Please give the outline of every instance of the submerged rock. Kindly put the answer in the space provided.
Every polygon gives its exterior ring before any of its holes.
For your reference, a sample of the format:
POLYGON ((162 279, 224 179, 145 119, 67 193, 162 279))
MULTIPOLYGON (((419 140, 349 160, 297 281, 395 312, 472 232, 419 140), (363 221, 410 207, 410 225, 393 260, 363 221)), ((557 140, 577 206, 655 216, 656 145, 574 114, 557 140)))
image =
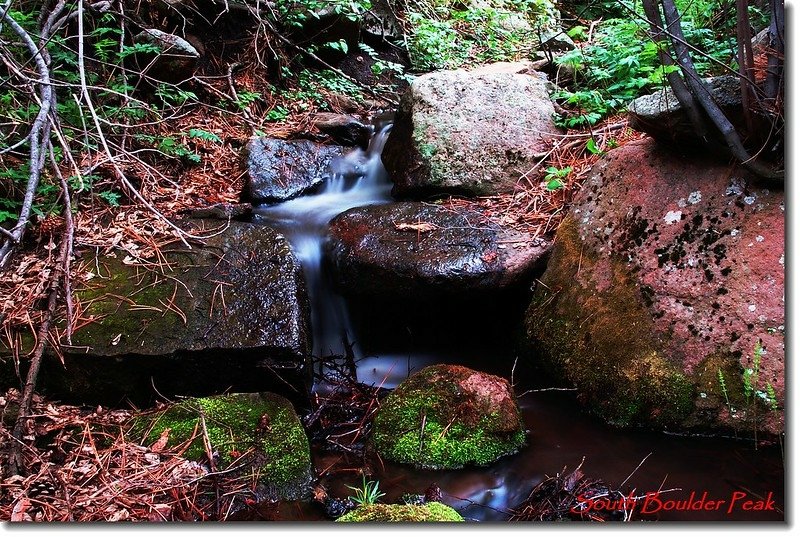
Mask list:
POLYGON ((321 184, 330 174, 329 166, 332 159, 344 153, 344 148, 339 146, 326 146, 306 140, 287 141, 273 138, 262 137, 252 139, 248 146, 248 178, 245 188, 245 197, 255 203, 286 201, 305 193, 321 184))
POLYGON ((633 142, 611 152, 597 164, 558 231, 554 250, 526 317, 527 336, 534 345, 535 357, 577 389, 584 401, 603 418, 622 425, 639 424, 687 430, 758 429, 777 433, 783 429, 784 371, 784 192, 759 185, 742 169, 704 157, 679 155, 650 141, 633 142))
POLYGON ((378 454, 385 459, 431 469, 445 469, 460 468, 466 465, 488 465, 503 456, 515 453, 525 444, 526 434, 519 407, 510 384, 506 379, 454 365, 437 365, 424 368, 404 381, 382 401, 375 419, 371 442, 378 454))
POLYGON ((463 517, 451 507, 437 502, 433 502, 421 505, 391 504, 374 504, 362 506, 337 519, 336 522, 464 522, 463 517))
POLYGON ((203 441, 204 427, 213 453, 219 459, 214 461, 218 469, 225 469, 234 461, 243 466, 238 475, 252 474, 270 498, 294 500, 307 496, 313 477, 309 442, 296 413, 289 401, 278 395, 270 393, 234 394, 185 400, 151 416, 138 417, 131 425, 130 434, 135 437, 146 433, 143 444, 151 445, 165 435, 167 442, 162 450, 169 450, 188 442, 182 457, 193 460, 207 459, 207 451, 203 441))
POLYGON ((552 139, 559 131, 553 122, 554 109, 548 93, 548 81, 543 77, 509 73, 468 72, 459 70, 435 72, 417 77, 402 97, 395 124, 384 149, 382 159, 395 185, 392 193, 399 196, 420 197, 450 193, 473 195, 487 195, 515 190, 522 176, 542 158, 542 153, 552 148, 552 139))
POLYGON ((542 267, 551 245, 550 241, 535 239, 530 235, 482 223, 484 219, 476 211, 454 210, 418 202, 402 202, 384 205, 354 208, 332 219, 326 251, 338 283, 347 293, 389 297, 409 296, 418 293, 457 293, 500 290, 531 280, 538 267, 542 267))
MULTIPOLYGON (((59 360, 46 360, 40 384, 51 394, 88 403, 116 404, 127 399, 146 404, 159 392, 164 395, 207 395, 233 388, 240 391, 276 390, 298 400, 306 399, 309 380, 310 338, 308 300, 301 268, 285 239, 269 227, 231 221, 225 230, 190 250, 178 247, 162 249, 161 265, 109 255, 84 260, 83 270, 91 273, 84 286, 76 288, 75 299, 85 323, 74 333, 71 345, 63 344, 63 366, 59 360)), ((208 229, 220 228, 219 221, 209 221, 208 229)))

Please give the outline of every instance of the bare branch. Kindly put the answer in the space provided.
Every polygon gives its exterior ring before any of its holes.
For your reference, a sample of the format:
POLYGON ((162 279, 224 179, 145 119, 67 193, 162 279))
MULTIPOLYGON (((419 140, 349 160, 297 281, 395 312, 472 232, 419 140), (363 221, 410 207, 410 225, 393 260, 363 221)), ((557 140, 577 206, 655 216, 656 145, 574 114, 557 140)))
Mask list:
POLYGON ((49 69, 45 58, 27 31, 8 15, 6 7, 0 20, 6 21, 11 29, 21 40, 33 58, 40 78, 37 82, 39 86, 38 104, 40 108, 32 126, 29 142, 29 163, 30 167, 29 178, 18 220, 11 232, 15 240, 6 239, 0 250, 0 270, 6 268, 13 252, 22 239, 28 224, 35 194, 38 186, 43 165, 46 146, 49 135, 50 124, 48 115, 55 98, 50 82, 49 69))

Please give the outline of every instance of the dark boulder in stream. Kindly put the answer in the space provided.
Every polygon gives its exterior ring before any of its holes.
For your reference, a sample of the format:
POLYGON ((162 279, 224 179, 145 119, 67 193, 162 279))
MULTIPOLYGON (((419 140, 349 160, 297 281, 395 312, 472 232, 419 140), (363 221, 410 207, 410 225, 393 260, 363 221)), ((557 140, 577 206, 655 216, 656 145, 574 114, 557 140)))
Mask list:
POLYGON ((765 187, 743 170, 707 156, 683 156, 648 139, 609 152, 595 167, 558 231, 555 247, 526 317, 527 334, 538 360, 575 387, 590 407, 610 422, 702 431, 759 430, 777 433, 783 430, 784 364, 784 190, 765 187))
POLYGON ((414 373, 382 401, 375 419, 371 442, 378 454, 385 459, 430 469, 452 469, 470 465, 487 465, 506 455, 515 454, 526 442, 526 432, 519 406, 510 383, 503 378, 456 365, 433 365, 414 373))
POLYGON ((255 203, 269 203, 285 201, 301 195, 320 185, 331 174, 329 166, 332 159, 345 153, 342 146, 328 146, 315 143, 308 140, 294 140, 290 141, 273 138, 262 137, 252 139, 248 145, 248 176, 244 194, 247 199, 255 203))
POLYGON ((393 194, 406 197, 420 197, 450 193, 470 195, 489 195, 502 192, 513 192, 523 178, 553 145, 553 137, 560 132, 553 122, 554 109, 549 96, 549 84, 544 76, 488 71, 484 67, 480 72, 454 71, 440 71, 417 77, 402 97, 393 128, 383 151, 382 160, 394 184, 393 194))
POLYGON ((383 205, 355 208, 347 211, 332 220, 326 250, 339 285, 346 293, 388 297, 404 297, 419 293, 451 294, 480 291, 495 291, 530 281, 537 268, 541 268, 552 243, 548 241, 487 223, 480 213, 468 210, 457 210, 419 202, 401 202, 383 205))
MULTIPOLYGON (((306 400, 309 381, 310 328, 308 300, 301 268, 285 239, 269 227, 234 222, 204 241, 203 246, 162 248, 160 262, 108 255, 82 259, 85 283, 76 288, 75 299, 80 306, 82 325, 73 335, 71 344, 63 347, 63 367, 56 357, 46 360, 40 380, 43 389, 59 397, 91 403, 115 404, 127 399, 147 404, 159 393, 166 396, 216 394, 232 388, 241 391, 277 391, 297 401, 306 400)), ((213 230, 221 228, 219 221, 196 221, 213 230)))

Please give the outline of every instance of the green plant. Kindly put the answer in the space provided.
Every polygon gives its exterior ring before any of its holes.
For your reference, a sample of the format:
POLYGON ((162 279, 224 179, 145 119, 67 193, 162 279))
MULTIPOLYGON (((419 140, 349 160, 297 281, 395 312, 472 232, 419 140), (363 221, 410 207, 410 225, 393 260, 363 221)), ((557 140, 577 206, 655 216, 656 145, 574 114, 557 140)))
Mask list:
MULTIPOLYGON (((636 97, 660 87, 666 87, 666 78, 669 73, 678 70, 677 66, 661 66, 658 56, 659 48, 650 38, 647 32, 648 25, 639 4, 625 0, 617 4, 616 11, 625 16, 598 21, 591 41, 582 43, 556 60, 558 65, 574 73, 572 84, 569 88, 560 90, 554 96, 572 113, 558 118, 557 124, 569 128, 592 126, 605 117, 622 109, 636 97)), ((735 68, 735 28, 724 26, 717 28, 705 27, 720 9, 716 0, 685 0, 676 2, 682 14, 682 27, 689 45, 695 52, 695 64, 702 77, 723 73, 726 67, 735 68)), ((579 41, 589 38, 583 26, 577 26, 566 33, 579 41)))
POLYGON ((726 384, 725 378, 721 368, 718 368, 717 375, 721 391, 723 394, 726 402, 726 406, 727 406, 731 414, 735 413, 735 409, 731 405, 726 384))
POLYGON ((545 170, 545 175, 544 180, 546 184, 546 188, 551 191, 559 189, 565 185, 564 181, 572 171, 572 167, 568 166, 563 168, 558 168, 551 166, 545 170))
POLYGON ((347 488, 354 490, 355 495, 347 497, 358 506, 367 506, 375 504, 377 500, 386 495, 379 490, 379 481, 367 481, 366 475, 362 474, 362 484, 360 487, 356 487, 348 485, 347 488))

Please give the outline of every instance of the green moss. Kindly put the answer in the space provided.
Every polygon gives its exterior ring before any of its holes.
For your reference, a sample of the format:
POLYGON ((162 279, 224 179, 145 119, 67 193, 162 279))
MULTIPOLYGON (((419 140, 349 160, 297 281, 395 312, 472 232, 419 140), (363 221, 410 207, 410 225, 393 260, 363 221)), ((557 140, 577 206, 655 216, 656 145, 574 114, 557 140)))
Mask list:
POLYGON ((655 339, 652 318, 640 301, 639 294, 624 263, 613 258, 595 256, 583 250, 575 220, 569 216, 559 227, 556 247, 526 316, 527 339, 533 343, 537 358, 541 357, 555 375, 573 382, 591 410, 610 422, 625 426, 634 425, 669 426, 681 423, 693 409, 694 389, 692 382, 678 367, 663 356, 655 339))
POLYGON ((144 443, 150 444, 156 441, 165 429, 170 429, 168 447, 174 447, 193 439, 182 455, 189 459, 201 459, 207 454, 202 439, 202 417, 212 449, 218 452, 223 465, 227 465, 240 456, 250 453, 249 460, 261 481, 279 490, 295 489, 300 482, 307 481, 311 464, 310 451, 308 439, 294 410, 287 400, 275 394, 263 393, 259 394, 236 394, 204 398, 189 399, 172 407, 155 417, 136 419, 131 427, 132 435, 145 436, 144 443))
POLYGON ((469 402, 460 383, 471 371, 465 368, 455 369, 451 366, 431 366, 413 375, 382 401, 380 409, 375 419, 372 443, 381 456, 391 460, 424 468, 458 468, 468 465, 488 465, 503 456, 515 453, 525 442, 526 436, 517 407, 493 411, 489 408, 475 413, 475 402, 469 402), (473 416, 463 412, 465 408, 471 409, 473 416), (452 371, 462 372, 460 377, 452 371))
POLYGON ((464 522, 463 517, 451 507, 437 502, 432 502, 421 505, 389 504, 376 504, 360 507, 337 519, 336 522, 464 522))

